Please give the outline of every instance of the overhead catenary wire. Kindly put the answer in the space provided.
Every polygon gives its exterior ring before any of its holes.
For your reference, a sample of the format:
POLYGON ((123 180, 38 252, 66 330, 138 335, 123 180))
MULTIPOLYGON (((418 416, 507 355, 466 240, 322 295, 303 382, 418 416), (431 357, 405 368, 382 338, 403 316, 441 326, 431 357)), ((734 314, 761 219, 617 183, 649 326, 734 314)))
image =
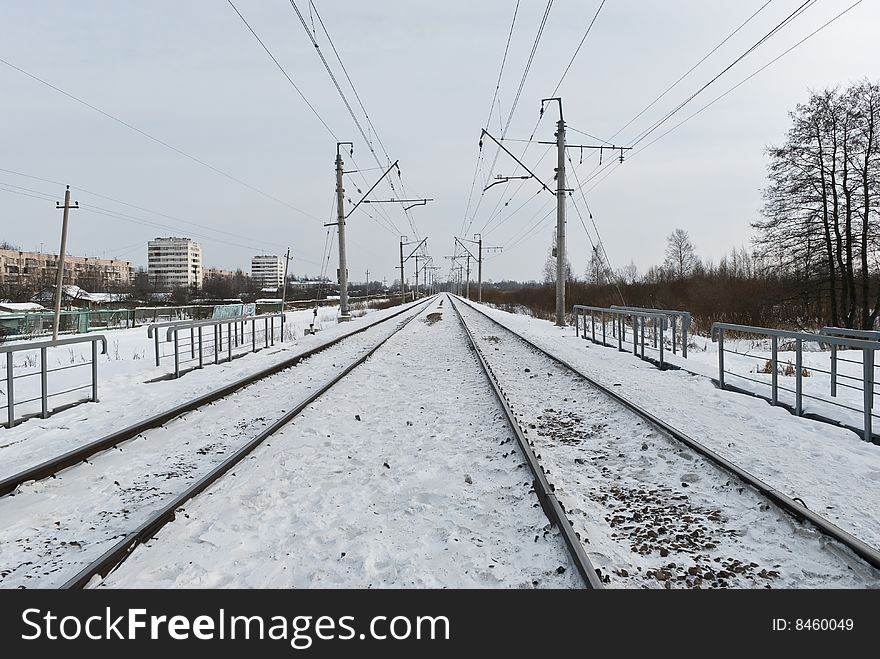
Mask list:
POLYGON ((1 63, 15 70, 66 97, 134 132, 165 148, 206 168, 221 176, 303 215, 313 219, 319 219, 309 213, 254 186, 167 142, 108 112, 80 98, 4 59, 0 58, 1 63))

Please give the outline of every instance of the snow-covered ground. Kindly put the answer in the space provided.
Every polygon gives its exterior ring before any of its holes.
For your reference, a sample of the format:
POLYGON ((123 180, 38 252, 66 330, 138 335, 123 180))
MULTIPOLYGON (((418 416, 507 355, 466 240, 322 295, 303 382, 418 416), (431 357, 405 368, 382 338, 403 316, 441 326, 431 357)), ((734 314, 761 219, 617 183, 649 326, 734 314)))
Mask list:
MULTIPOLYGON (((858 349, 838 351, 837 370, 837 388, 835 396, 831 396, 831 351, 815 342, 804 342, 802 350, 802 405, 804 413, 818 415, 859 430, 864 427, 863 386, 863 351, 858 349)), ((726 331, 724 341, 724 357, 725 383, 769 399, 771 395, 772 369, 771 359, 772 355, 771 339, 745 336, 741 333, 726 331)), ((688 341, 688 358, 672 353, 671 329, 664 333, 664 360, 682 369, 717 380, 719 376, 719 343, 709 337, 691 334, 688 341)), ((796 362, 795 341, 780 338, 777 359, 778 402, 795 408, 796 362)), ((656 360, 659 354, 653 343, 652 329, 649 325, 646 331, 645 356, 656 360)), ((618 339, 612 335, 612 322, 606 324, 605 342, 616 347, 618 339)), ((627 327, 623 350, 633 351, 631 328, 627 327)), ((597 341, 601 341, 601 324, 597 316, 594 323, 597 341)), ((874 377, 880 380, 880 357, 875 357, 874 377)), ((587 316, 586 335, 592 338, 592 327, 587 316)), ((880 414, 874 413, 873 424, 880 427, 880 414)), ((880 393, 880 387, 874 386, 873 391, 880 393)))
MULTIPOLYGON (((99 399, 103 399, 113 390, 131 383, 150 380, 173 373, 173 346, 166 342, 165 330, 160 330, 160 367, 155 365, 153 340, 147 338, 147 325, 128 329, 113 329, 88 335, 75 335, 81 338, 103 334, 107 339, 107 353, 98 356, 99 384, 99 399)), ((60 369, 48 375, 49 394, 91 384, 91 343, 83 343, 50 348, 47 353, 48 369, 60 369)), ((323 337, 344 331, 348 325, 337 328, 338 306, 318 307, 318 316, 314 317, 314 309, 285 312, 284 345, 277 340, 280 333, 276 318, 275 343, 271 350, 298 349, 309 340, 303 340, 305 330, 314 320, 317 330, 324 330, 311 342, 318 342, 323 337)), ((14 359, 16 418, 40 412, 39 350, 15 352, 14 359), (17 402, 37 398, 23 405, 17 402)), ((51 397, 49 401, 50 409, 88 398, 90 393, 87 389, 51 397)), ((6 376, 6 355, 0 362, 0 407, 7 405, 6 376)), ((356 316, 375 313, 361 304, 352 306, 356 316)), ((24 345, 30 341, 9 341, 3 345, 24 345)), ((214 357, 205 350, 205 363, 209 364, 214 357)), ((262 323, 257 326, 258 339, 263 339, 262 323)), ((241 354, 244 348, 234 350, 233 357, 241 354)), ((52 337, 37 337, 36 342, 52 337)), ((188 342, 188 337, 182 337, 181 342, 188 342)), ((5 408, 0 421, 5 421, 5 408)), ((0 443, 4 434, 0 428, 0 443)))
POLYGON ((755 492, 682 445, 656 431, 641 418, 462 303, 463 314, 540 459, 576 531, 586 540, 585 549, 596 567, 617 587, 734 587, 738 588, 855 587, 880 587, 880 574, 812 527, 799 524, 755 492))
MULTIPOLYGON (((170 500, 207 472, 302 399, 394 331, 396 320, 368 329, 269 378, 258 381, 225 398, 191 412, 65 470, 50 479, 22 484, 12 495, 0 498, 0 587, 36 586, 45 587, 59 586, 170 500)), ((8 448, 4 468, 12 472, 59 452, 59 443, 34 443, 33 439, 8 448)), ((159 392, 178 380, 151 384, 159 392)), ((165 396, 166 406, 178 402, 165 396)), ((80 437, 91 438, 86 432, 80 437)))
POLYGON ((117 587, 566 587, 579 585, 557 533, 551 532, 531 488, 527 470, 515 449, 501 411, 465 342, 464 333, 451 310, 434 304, 263 446, 248 460, 197 498, 147 545, 139 547, 102 585, 117 587))
MULTIPOLYGON (((561 357, 594 379, 616 391, 790 497, 799 497, 811 509, 872 546, 880 548, 880 520, 877 513, 880 502, 880 446, 862 441, 856 433, 835 426, 795 416, 758 398, 717 389, 711 381, 712 369, 704 376, 674 370, 662 371, 628 353, 577 338, 572 327, 558 328, 551 322, 482 307, 491 316, 525 336, 546 350, 561 357)), ((697 372, 700 364, 712 364, 711 341, 696 339, 697 349, 691 348, 685 364, 697 372), (704 346, 706 357, 699 357, 704 346)))
MULTIPOLYGON (((0 427, 0 477, 5 477, 153 415, 302 353, 359 327, 392 315, 400 310, 400 306, 378 311, 370 311, 348 323, 340 324, 336 322, 337 307, 320 307, 316 334, 303 336, 303 332, 313 320, 313 310, 288 312, 286 325, 291 335, 283 342, 255 353, 249 353, 232 361, 194 370, 175 380, 151 381, 159 374, 167 373, 167 365, 157 368, 152 358, 152 344, 145 327, 107 333, 110 348, 108 356, 100 356, 99 375, 99 402, 83 404, 57 413, 46 419, 32 418, 10 429, 0 427), (115 347, 119 343, 118 358, 115 347)), ((72 369, 61 373, 67 378, 90 377, 76 373, 87 369, 72 369)), ((67 381, 58 386, 77 386, 67 381)))

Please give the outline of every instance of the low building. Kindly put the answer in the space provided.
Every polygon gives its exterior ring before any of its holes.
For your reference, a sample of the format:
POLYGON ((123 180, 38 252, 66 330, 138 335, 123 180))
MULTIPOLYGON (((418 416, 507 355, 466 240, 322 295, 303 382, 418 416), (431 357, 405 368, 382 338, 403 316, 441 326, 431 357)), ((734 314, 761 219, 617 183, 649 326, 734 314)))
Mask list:
MULTIPOLYGON (((64 284, 81 286, 93 290, 109 290, 128 287, 133 283, 134 269, 131 262, 112 259, 104 259, 66 255, 64 261, 64 284)), ((55 254, 9 250, 0 250, 0 285, 13 286, 29 286, 37 288, 56 282, 59 256, 55 254)))

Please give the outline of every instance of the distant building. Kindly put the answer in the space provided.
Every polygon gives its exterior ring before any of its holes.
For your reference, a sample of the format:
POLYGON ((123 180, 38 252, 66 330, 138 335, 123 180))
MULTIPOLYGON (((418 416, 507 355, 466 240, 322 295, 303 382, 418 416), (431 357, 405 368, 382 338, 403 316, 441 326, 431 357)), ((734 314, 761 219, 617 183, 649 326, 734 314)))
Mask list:
POLYGON ((220 279, 233 279, 238 275, 242 274, 244 273, 216 268, 203 268, 203 282, 207 282, 211 280, 220 279))
POLYGON ((276 289, 282 286, 284 273, 281 256, 273 255, 258 255, 251 258, 251 275, 256 284, 262 288, 269 288, 276 289))
MULTIPOLYGON (((93 290, 109 290, 128 287, 132 284, 134 273, 132 262, 66 255, 64 262, 64 284, 81 286, 93 290)), ((0 250, 0 285, 12 285, 31 286, 38 288, 56 282, 59 256, 55 254, 9 250, 0 250)))
POLYGON ((202 250, 200 245, 188 238, 169 237, 152 239, 148 243, 148 275, 150 284, 156 288, 164 289, 189 288, 200 288, 203 282, 202 269, 202 250))

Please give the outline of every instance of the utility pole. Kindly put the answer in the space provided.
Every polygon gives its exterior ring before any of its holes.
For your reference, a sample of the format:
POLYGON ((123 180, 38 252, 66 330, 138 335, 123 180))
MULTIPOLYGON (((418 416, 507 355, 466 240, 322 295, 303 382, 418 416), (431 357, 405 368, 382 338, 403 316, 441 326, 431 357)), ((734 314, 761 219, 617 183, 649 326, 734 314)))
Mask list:
POLYGON ((414 257, 418 258, 417 252, 423 244, 426 244, 427 236, 419 242, 411 253, 404 259, 403 250, 404 245, 410 245, 415 243, 410 242, 406 242, 407 236, 401 236, 400 243, 400 266, 402 303, 405 303, 406 299, 406 293, 405 289, 406 285, 404 266, 405 262, 414 257))
POLYGON ((406 236, 401 236, 400 241, 400 274, 401 296, 401 304, 404 304, 406 301, 405 282, 404 275, 404 262, 403 251, 404 245, 409 243, 405 242, 407 238, 406 236))
POLYGON ((556 141, 558 162, 556 170, 557 174, 557 232, 556 248, 557 270, 556 295, 556 326, 565 326, 565 285, 566 265, 565 214, 566 210, 565 183, 565 126, 563 115, 561 98, 542 99, 541 106, 541 113, 543 114, 545 102, 557 101, 559 106, 559 120, 557 124, 556 141))
POLYGON ((79 209, 78 200, 73 207, 70 204, 70 191, 69 186, 66 186, 64 205, 63 206, 56 202, 56 209, 63 209, 63 216, 61 242, 57 269, 54 312, 53 337, 53 341, 57 340, 60 326, 60 310, 63 293, 63 276, 67 237, 69 210, 72 208, 79 209))
POLYGON ((290 259, 290 249, 288 246, 285 258, 285 263, 283 283, 282 290, 282 297, 281 312, 284 313, 284 307, 286 299, 286 292, 288 273, 288 267, 290 259))
POLYGON ((369 271, 367 268, 366 273, 366 295, 369 296, 370 279, 369 278, 369 271))
POLYGON ((340 288, 340 311, 339 322, 351 321, 351 316, 348 309, 348 279, 345 238, 345 220, 343 174, 343 162, 340 151, 340 146, 346 144, 353 148, 352 142, 337 142, 336 167, 337 218, 338 243, 339 247, 339 266, 338 281, 340 288))
POLYGON ((469 294, 470 274, 470 268, 471 254, 467 252, 466 259, 467 266, 466 269, 466 299, 470 300, 469 294))

